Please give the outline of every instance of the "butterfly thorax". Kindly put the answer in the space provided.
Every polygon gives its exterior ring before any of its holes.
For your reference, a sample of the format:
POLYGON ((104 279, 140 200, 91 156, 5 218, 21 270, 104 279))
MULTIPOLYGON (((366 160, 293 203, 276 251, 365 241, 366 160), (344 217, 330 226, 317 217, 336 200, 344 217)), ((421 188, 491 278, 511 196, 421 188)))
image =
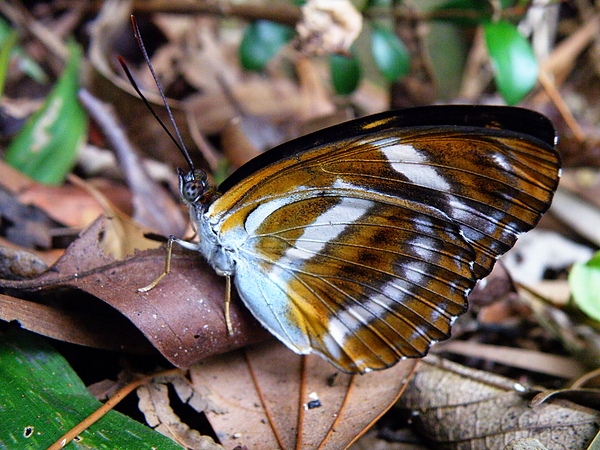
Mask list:
POLYGON ((233 275, 235 268, 235 264, 230 251, 223 247, 217 235, 206 218, 205 214, 208 208, 219 196, 219 194, 214 187, 210 185, 205 172, 198 170, 194 170, 187 173, 179 170, 179 188, 182 201, 189 207, 191 220, 200 241, 185 247, 195 250, 200 251, 209 263, 220 276, 233 275))

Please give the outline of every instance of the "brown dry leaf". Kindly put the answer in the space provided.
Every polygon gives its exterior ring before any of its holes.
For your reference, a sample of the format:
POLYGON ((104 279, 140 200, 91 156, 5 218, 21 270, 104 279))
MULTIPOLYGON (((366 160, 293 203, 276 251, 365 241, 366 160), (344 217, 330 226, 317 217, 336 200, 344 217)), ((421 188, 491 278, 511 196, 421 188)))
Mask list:
MULTIPOLYGON (((0 239, 0 278, 7 279, 13 279, 32 278, 39 275, 48 269, 48 258, 44 258, 32 252, 18 248, 11 243, 1 238, 0 239)), ((54 262, 58 256, 51 261, 54 262)))
MULTIPOLYGON (((152 57, 155 70, 159 78, 168 84, 174 77, 181 76, 196 92, 209 93, 220 92, 219 77, 227 79, 236 79, 242 76, 238 61, 238 42, 223 35, 220 25, 220 17, 205 15, 189 15, 155 14, 152 20, 167 38, 168 42, 156 51, 152 57)), ((147 84, 152 84, 149 74, 147 74, 147 84)))
MULTIPOLYGON (((162 273, 166 256, 164 248, 143 251, 119 261, 102 251, 102 241, 106 233, 108 219, 103 217, 92 224, 66 251, 59 261, 48 271, 35 279, 16 281, 1 281, 0 285, 17 289, 34 291, 73 287, 91 294, 116 310, 132 322, 170 362, 179 367, 187 367, 208 356, 218 354, 264 339, 268 334, 252 317, 234 294, 231 306, 231 317, 234 330, 233 336, 228 334, 224 316, 224 278, 218 277, 197 252, 186 251, 175 245, 172 262, 172 272, 161 281, 158 286, 148 292, 141 293, 136 290, 146 285, 162 273)), ((107 327, 107 339, 115 339, 121 332, 107 327)), ((75 307, 82 309, 81 299, 75 307)))
POLYGON ((548 450, 548 448, 542 444, 539 440, 532 438, 525 438, 521 439, 516 439, 510 442, 503 450, 548 450))
POLYGON ((586 372, 586 367, 580 362, 574 359, 533 350, 496 345, 491 345, 475 342, 453 340, 444 342, 435 347, 435 351, 440 351, 447 352, 472 358, 479 358, 489 361, 497 362, 501 364, 547 375, 554 377, 560 377, 569 379, 581 376, 586 372))
POLYGON ((23 204, 16 195, 3 187, 0 187, 0 213, 2 221, 2 232, 6 239, 16 245, 30 249, 50 249, 52 246, 52 239, 55 231, 63 226, 51 218, 42 210, 36 206, 23 204))
POLYGON ((137 390, 139 401, 138 405, 140 410, 145 416, 147 424, 154 429, 164 435, 172 439, 183 447, 188 449, 201 450, 223 450, 222 446, 215 443, 211 437, 201 435, 197 430, 193 430, 178 417, 170 406, 168 387, 164 382, 156 382, 159 380, 155 380, 152 384, 140 386, 137 390))
POLYGON ((516 296, 516 292, 513 281, 502 263, 499 263, 494 266, 491 273, 478 283, 476 285, 473 290, 469 295, 469 304, 471 304, 483 307, 499 302, 506 301, 516 296))
POLYGON ((145 238, 144 234, 146 231, 139 223, 123 213, 117 208, 105 197, 103 193, 90 183, 71 174, 69 180, 82 189, 89 193, 102 208, 105 217, 103 232, 98 242, 102 250, 107 254, 117 259, 122 259, 129 255, 133 254, 135 250, 142 250, 160 247, 160 243, 145 238))
POLYGON ((70 185, 56 186, 49 186, 40 184, 9 166, 0 160, 0 186, 16 195, 22 203, 34 205, 46 212, 52 218, 68 226, 79 229, 85 227, 101 214, 102 210, 95 200, 82 189, 70 185))
POLYGON ((39 184, 35 184, 25 191, 21 192, 19 197, 23 203, 36 205, 47 212, 49 216, 78 231, 86 227, 104 212, 101 206, 91 194, 80 187, 70 184, 66 184, 59 186, 46 186, 39 184))
POLYGON ((412 379, 400 401, 400 405, 413 411, 413 421, 425 438, 436 443, 436 448, 458 449, 484 448, 489 450, 502 449, 515 438, 536 438, 550 449, 577 448, 586 448, 597 432, 600 412, 565 400, 551 400, 534 407, 530 406, 529 399, 524 396, 528 389, 512 380, 486 372, 475 370, 430 356, 425 359, 412 379))
POLYGON ((22 328, 51 338, 70 343, 112 351, 142 354, 152 354, 154 350, 147 340, 120 315, 113 311, 99 311, 95 308, 89 312, 46 305, 0 294, 0 319, 7 322, 17 321, 22 328))
POLYGON ((227 448, 307 448, 336 449, 345 448, 360 436, 384 413, 392 406, 400 395, 415 365, 415 360, 403 361, 389 369, 361 375, 352 375, 339 372, 332 365, 315 355, 300 356, 293 353, 279 342, 272 341, 245 350, 227 354, 191 368, 190 374, 195 390, 209 391, 209 401, 218 407, 208 408, 207 415, 221 442, 227 448))

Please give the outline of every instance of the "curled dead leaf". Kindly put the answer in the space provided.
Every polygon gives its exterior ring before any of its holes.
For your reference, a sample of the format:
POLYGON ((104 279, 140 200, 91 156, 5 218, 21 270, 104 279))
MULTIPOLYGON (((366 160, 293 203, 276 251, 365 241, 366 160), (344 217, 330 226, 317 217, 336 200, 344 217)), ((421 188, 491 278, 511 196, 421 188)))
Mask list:
MULTIPOLYGON (((253 318, 234 294, 231 306, 231 316, 234 332, 232 336, 228 334, 224 316, 224 302, 225 296, 224 281, 202 259, 198 253, 175 247, 172 262, 172 272, 161 281, 158 286, 148 292, 140 293, 137 289, 148 284, 162 272, 166 256, 164 248, 155 249, 138 252, 121 260, 117 260, 103 252, 101 245, 109 219, 102 217, 95 222, 67 249, 65 253, 51 269, 40 276, 30 280, 2 281, 1 285, 19 290, 30 291, 75 288, 90 294, 116 310, 131 322, 165 358, 178 367, 187 367, 208 356, 222 353, 263 339, 269 335, 253 318)), ((111 340, 121 333, 110 328, 111 340)))

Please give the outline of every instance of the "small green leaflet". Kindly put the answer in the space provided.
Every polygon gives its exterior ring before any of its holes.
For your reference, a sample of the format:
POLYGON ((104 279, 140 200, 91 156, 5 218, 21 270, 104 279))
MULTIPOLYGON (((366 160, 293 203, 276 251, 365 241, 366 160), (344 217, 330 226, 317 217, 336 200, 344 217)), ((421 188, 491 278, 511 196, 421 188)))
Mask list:
POLYGON ((70 56, 62 75, 45 101, 43 107, 31 117, 23 128, 10 144, 5 155, 5 159, 8 164, 39 182, 54 185, 61 184, 74 165, 79 148, 84 144, 87 138, 87 116, 78 99, 79 81, 79 71, 81 63, 81 50, 75 43, 69 44, 70 56))
POLYGON ((515 26, 503 20, 495 22, 485 22, 484 27, 485 39, 490 57, 495 73, 495 79, 498 90, 509 106, 516 104, 533 89, 537 81, 539 66, 537 60, 529 43, 519 32, 515 26))
POLYGON ((586 263, 578 263, 574 264, 569 275, 568 279, 573 299, 579 308, 586 314, 597 321, 600 321, 600 252, 598 252, 586 263))

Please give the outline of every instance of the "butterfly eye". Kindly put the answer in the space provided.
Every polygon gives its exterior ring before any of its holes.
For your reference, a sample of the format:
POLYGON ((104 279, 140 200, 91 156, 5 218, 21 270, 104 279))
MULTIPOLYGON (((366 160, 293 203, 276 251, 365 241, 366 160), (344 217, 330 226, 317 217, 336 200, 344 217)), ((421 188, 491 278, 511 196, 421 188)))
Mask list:
POLYGON ((203 197, 209 188, 206 175, 203 171, 195 170, 186 174, 180 172, 179 176, 180 178, 180 193, 182 198, 185 202, 190 204, 202 202, 203 197))
POLYGON ((184 184, 183 193, 184 199, 191 203, 196 202, 202 194, 204 190, 204 184, 198 180, 192 180, 184 184))

